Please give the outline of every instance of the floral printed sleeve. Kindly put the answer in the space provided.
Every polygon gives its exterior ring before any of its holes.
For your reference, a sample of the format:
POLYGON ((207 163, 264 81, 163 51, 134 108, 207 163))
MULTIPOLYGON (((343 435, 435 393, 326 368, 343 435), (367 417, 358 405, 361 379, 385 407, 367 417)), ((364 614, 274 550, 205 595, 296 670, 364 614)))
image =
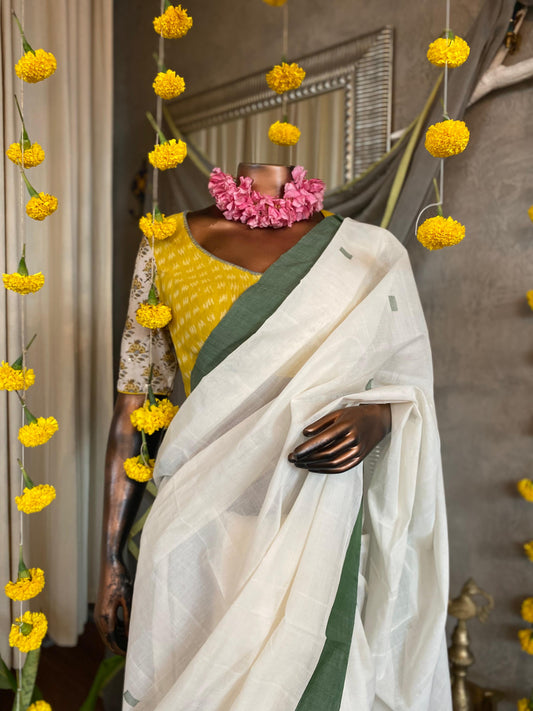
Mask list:
MULTIPOLYGON (((150 363, 150 330, 137 323, 135 313, 139 305, 147 299, 151 284, 152 256, 148 241, 143 237, 139 248, 131 287, 127 318, 122 337, 117 390, 122 393, 131 394, 142 394, 146 392, 150 363)), ((168 396, 172 391, 177 369, 177 362, 174 348, 168 328, 152 330, 152 354, 153 372, 152 385, 154 393, 168 396)))

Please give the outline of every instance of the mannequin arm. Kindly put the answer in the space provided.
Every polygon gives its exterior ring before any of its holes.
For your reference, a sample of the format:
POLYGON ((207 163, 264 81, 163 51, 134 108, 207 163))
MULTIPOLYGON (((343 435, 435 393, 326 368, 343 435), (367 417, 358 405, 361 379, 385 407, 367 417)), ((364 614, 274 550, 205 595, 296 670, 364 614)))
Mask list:
POLYGON ((122 560, 122 552, 130 529, 136 516, 146 485, 129 479, 122 468, 124 460, 139 453, 141 444, 141 435, 132 425, 130 419, 131 412, 142 405, 145 399, 144 395, 118 394, 109 434, 106 456, 105 473, 105 492, 101 554, 100 584, 94 613, 96 625, 105 644, 116 654, 125 654, 131 605, 132 587, 131 580, 122 560), (122 621, 118 615, 119 608, 122 608, 122 621))
POLYGON ((391 430, 391 409, 389 404, 364 404, 338 409, 328 414, 306 427, 303 431, 308 440, 294 449, 288 459, 297 467, 320 473, 341 473, 359 464, 391 430))

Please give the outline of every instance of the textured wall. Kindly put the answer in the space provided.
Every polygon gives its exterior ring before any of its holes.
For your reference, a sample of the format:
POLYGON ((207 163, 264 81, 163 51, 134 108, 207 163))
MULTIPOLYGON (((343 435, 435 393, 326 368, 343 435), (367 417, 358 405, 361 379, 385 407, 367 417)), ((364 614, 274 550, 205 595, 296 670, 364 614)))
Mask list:
MULTIPOLYGON (((531 82, 485 98, 466 115, 473 136, 468 150, 448 163, 446 182, 446 210, 467 225, 467 237, 461 246, 435 253, 426 252, 414 239, 408 244, 434 347, 437 407, 441 430, 449 516, 451 553, 451 592, 455 595, 469 575, 496 597, 496 609, 486 626, 474 621, 471 628, 476 659, 471 677, 483 685, 502 689, 512 699, 533 687, 533 659, 521 652, 516 638, 521 598, 533 592, 531 566, 521 552, 521 543, 533 537, 532 508, 516 496, 514 482, 530 474, 532 425, 531 388, 533 378, 532 315, 525 302, 525 291, 533 287, 533 227, 526 212, 533 199, 531 180, 533 86, 531 82)), ((425 45, 443 29, 444 0, 410 3, 393 0, 291 0, 291 52, 294 56, 317 50, 389 24, 395 27, 394 129, 406 125, 421 108, 434 80, 435 72, 424 60, 425 45)), ((149 59, 157 41, 149 26, 157 2, 116 1, 116 182, 115 186, 116 272, 116 323, 123 322, 129 277, 138 239, 135 221, 127 216, 133 202, 128 187, 153 137, 143 115, 154 103, 150 86, 155 67, 149 59)), ((281 13, 257 0, 191 0, 187 3, 196 24, 187 37, 174 44, 168 63, 184 75, 193 93, 262 69, 279 56, 281 13)), ((481 1, 453 0, 452 27, 464 35, 481 6, 481 1)), ((532 21, 525 23, 523 48, 512 62, 533 55, 532 21)), ((509 700, 499 707, 506 711, 516 707, 509 700)))

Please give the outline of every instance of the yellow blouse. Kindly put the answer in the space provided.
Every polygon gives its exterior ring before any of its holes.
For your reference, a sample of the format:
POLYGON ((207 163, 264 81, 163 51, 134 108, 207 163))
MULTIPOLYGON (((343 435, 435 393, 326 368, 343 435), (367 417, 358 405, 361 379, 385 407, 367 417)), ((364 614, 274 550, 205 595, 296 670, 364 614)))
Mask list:
POLYGON ((156 284, 161 301, 171 307, 172 319, 168 327, 176 353, 184 384, 186 395, 190 395, 190 379, 198 354, 211 332, 219 323, 237 298, 248 288, 260 279, 261 274, 230 263, 211 254, 195 241, 189 229, 185 213, 178 216, 178 227, 172 236, 164 240, 155 241, 154 250, 156 265, 156 284))

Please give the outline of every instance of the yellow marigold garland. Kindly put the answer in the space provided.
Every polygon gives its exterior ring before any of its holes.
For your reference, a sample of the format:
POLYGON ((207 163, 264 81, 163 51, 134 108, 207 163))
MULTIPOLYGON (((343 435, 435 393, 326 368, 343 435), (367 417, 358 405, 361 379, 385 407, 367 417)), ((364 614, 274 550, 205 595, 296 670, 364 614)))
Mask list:
POLYGON ((133 425, 137 430, 142 431, 149 435, 160 429, 167 429, 179 408, 172 403, 168 398, 159 399, 155 397, 155 405, 147 399, 143 405, 132 412, 130 418, 133 425))
POLYGON ((533 656, 533 629, 527 629, 525 630, 519 630, 518 635, 522 649, 529 654, 533 656))
POLYGON ((429 127, 426 133, 425 143, 425 147, 432 156, 438 158, 447 158, 458 154, 464 151, 468 144, 470 136, 469 130, 463 121, 451 120, 445 120, 429 127))
POLYGON ((187 155, 187 146, 185 142, 181 140, 171 139, 170 140, 154 146, 154 150, 148 153, 149 162, 156 168, 160 170, 165 170, 174 168, 182 162, 187 155))
POLYGON ((132 457, 124 460, 124 469, 128 477, 139 482, 144 482, 148 481, 153 477, 153 473, 155 461, 154 459, 149 459, 148 465, 144 464, 141 457, 132 457))
POLYGON ((139 324, 147 328, 155 329, 164 327, 172 320, 172 313, 171 308, 162 303, 154 304, 145 303, 140 305, 136 312, 136 319, 139 324))
POLYGON ((524 551, 529 560, 533 562, 533 540, 530 540, 523 545, 524 551))
POLYGON ((25 653, 39 648, 47 631, 48 625, 46 617, 43 613, 26 611, 21 617, 16 618, 15 623, 12 625, 9 637, 9 643, 11 647, 16 647, 25 653))
POLYGON ((38 197, 35 196, 31 197, 26 206, 26 212, 29 217, 38 221, 42 221, 48 216, 55 212, 58 206, 58 201, 56 197, 52 195, 43 192, 39 192, 38 197))
POLYGON ((32 704, 27 708, 27 711, 52 711, 52 707, 46 701, 42 700, 38 700, 32 704))
POLYGON ((297 127, 287 122, 281 122, 277 121, 271 125, 268 132, 268 136, 271 142, 278 145, 287 146, 296 145, 300 137, 301 133, 297 127))
POLYGON ((283 62, 279 65, 275 65, 266 75, 266 80, 269 88, 279 94, 298 88, 305 77, 306 73, 297 63, 291 63, 283 62))
POLYGON ((522 602, 521 609, 521 616, 526 622, 533 623, 533 597, 528 597, 522 602))
POLYGON ((53 54, 42 49, 28 51, 21 57, 15 66, 15 71, 18 77, 29 83, 36 83, 49 77, 56 71, 57 63, 55 56, 53 54))
POLYGON ((32 447, 39 446, 47 442, 54 434, 58 429, 58 422, 53 416, 45 418, 41 417, 23 426, 19 429, 18 440, 26 447, 32 447))
POLYGON ((2 361, 0 367, 0 390, 11 391, 17 391, 27 389, 33 385, 35 381, 35 374, 33 369, 29 368, 15 368, 5 361, 2 361))
POLYGON ((185 82, 183 78, 172 70, 168 70, 165 72, 160 72, 157 74, 153 83, 153 87, 156 94, 165 100, 169 100, 177 97, 185 91, 185 82))
POLYGON ((527 478, 523 478, 517 483, 517 487, 518 491, 523 498, 530 502, 533 502, 533 481, 527 478))
POLYGON ((52 485, 42 484, 31 488, 25 487, 21 496, 14 497, 18 510, 26 514, 38 513, 51 503, 55 499, 56 495, 55 489, 52 485))
POLYGON ((156 32, 166 39, 173 39, 180 38, 186 35, 193 25, 193 19, 187 14, 187 10, 182 8, 181 5, 174 6, 170 5, 161 16, 154 18, 153 25, 156 32))
POLYGON ((35 293, 41 289, 46 281, 44 275, 40 272, 30 275, 23 275, 17 272, 9 274, 3 274, 3 283, 5 288, 11 291, 24 295, 31 293, 35 293))
POLYGON ((528 303, 529 307, 533 310, 533 290, 530 290, 526 292, 526 296, 528 303))
POLYGON ((37 143, 33 143, 29 148, 25 148, 23 154, 22 152, 20 143, 14 143, 6 150, 6 155, 11 161, 17 165, 23 165, 24 168, 29 168, 38 166, 45 160, 45 152, 41 146, 37 143))
POLYGON ((525 698, 523 698, 518 700, 517 705, 517 711, 529 711, 533 708, 531 704, 529 699, 525 698))
POLYGON ((147 239, 163 240, 173 235, 177 228, 177 216, 172 216, 166 217, 165 214, 161 214, 161 219, 153 219, 151 214, 147 213, 146 216, 141 217, 139 221, 139 227, 147 239))
POLYGON ((457 36, 453 37, 442 37, 437 39, 429 45, 427 53, 427 59, 436 66, 442 67, 446 65, 451 68, 455 68, 463 64, 468 58, 470 51, 469 46, 465 40, 457 36))
POLYGON ((437 216, 425 220, 419 227, 417 233, 417 238, 423 246, 430 250, 434 250, 457 244, 465 237, 465 227, 461 224, 450 217, 437 216))
POLYGON ((5 585, 5 594, 11 599, 15 601, 23 601, 31 599, 35 597, 43 590, 45 583, 44 571, 39 568, 29 568, 29 577, 20 577, 14 582, 10 582, 5 585))

